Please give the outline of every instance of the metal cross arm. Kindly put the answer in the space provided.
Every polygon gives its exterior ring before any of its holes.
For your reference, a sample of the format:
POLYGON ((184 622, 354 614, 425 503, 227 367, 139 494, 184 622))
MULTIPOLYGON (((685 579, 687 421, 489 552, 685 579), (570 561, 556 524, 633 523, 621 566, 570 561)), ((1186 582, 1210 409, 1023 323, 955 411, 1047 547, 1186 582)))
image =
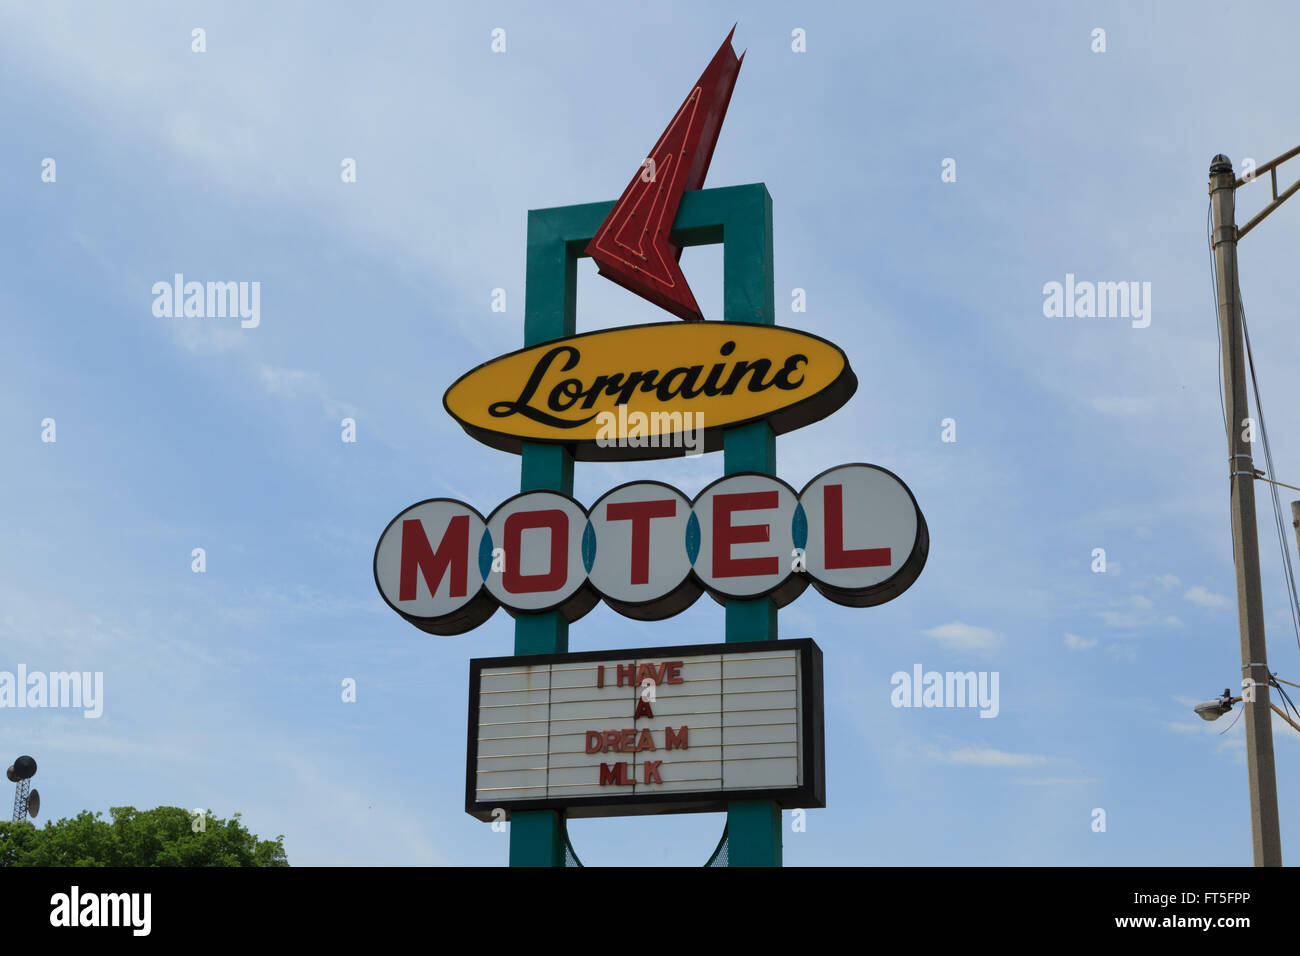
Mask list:
POLYGON ((1300 189, 1300 178, 1279 195, 1277 180, 1277 167, 1300 154, 1299 146, 1257 167, 1249 178, 1238 178, 1234 184, 1234 190, 1250 182, 1256 181, 1261 174, 1267 172, 1271 175, 1272 200, 1253 218, 1238 229, 1237 236, 1239 240, 1278 207, 1300 189))

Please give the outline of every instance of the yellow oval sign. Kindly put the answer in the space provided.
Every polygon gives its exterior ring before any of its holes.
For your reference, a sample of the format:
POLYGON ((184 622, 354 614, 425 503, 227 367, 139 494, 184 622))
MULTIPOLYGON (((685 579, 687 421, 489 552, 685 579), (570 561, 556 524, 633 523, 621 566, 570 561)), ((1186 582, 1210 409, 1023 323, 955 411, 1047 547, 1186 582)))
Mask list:
POLYGON ((778 434, 818 421, 848 402, 858 383, 842 349, 816 336, 789 328, 733 322, 672 322, 603 330, 559 339, 501 356, 463 375, 444 394, 444 406, 471 436, 495 448, 518 453, 523 441, 567 444, 578 460, 631 460, 670 457, 721 449, 723 428, 765 419, 778 434))

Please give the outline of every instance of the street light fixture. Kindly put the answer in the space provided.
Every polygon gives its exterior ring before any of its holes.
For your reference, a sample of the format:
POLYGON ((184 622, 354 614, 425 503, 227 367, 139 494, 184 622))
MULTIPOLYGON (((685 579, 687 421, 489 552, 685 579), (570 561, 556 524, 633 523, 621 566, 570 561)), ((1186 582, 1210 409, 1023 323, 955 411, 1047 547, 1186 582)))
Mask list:
POLYGON ((1214 721, 1231 710, 1233 704, 1241 700, 1241 697, 1232 697, 1229 689, 1225 688, 1223 696, 1219 698, 1197 704, 1194 708, 1194 712, 1204 720, 1209 721, 1214 721))

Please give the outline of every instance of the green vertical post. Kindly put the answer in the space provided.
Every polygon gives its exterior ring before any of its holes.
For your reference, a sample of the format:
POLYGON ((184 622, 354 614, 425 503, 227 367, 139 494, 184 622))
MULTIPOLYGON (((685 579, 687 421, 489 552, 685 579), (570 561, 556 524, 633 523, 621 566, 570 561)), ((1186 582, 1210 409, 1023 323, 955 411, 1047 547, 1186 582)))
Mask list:
MULTIPOLYGON (((739 215, 727 221, 724 234, 724 318, 729 321, 775 325, 772 209, 770 196, 764 188, 756 201, 742 205, 739 215)), ((781 809, 772 801, 730 802, 727 812, 729 866, 773 867, 782 865, 781 809)), ((724 430, 724 474, 748 471, 776 474, 775 436, 767 422, 760 421, 724 430)), ((778 639, 778 619, 776 606, 770 597, 750 600, 728 600, 725 609, 725 639, 728 643, 778 639)))
MULTIPOLYGON (((528 226, 525 301, 525 348, 574 333, 576 321, 576 258, 541 213, 530 212, 528 226)), ((509 866, 563 867, 567 835, 564 814, 551 809, 512 812, 510 823, 509 866)), ((573 494, 573 457, 564 446, 524 442, 521 455, 521 491, 550 490, 573 494)), ((515 620, 514 654, 519 655, 567 652, 568 648, 568 622, 557 612, 518 616, 515 620)))

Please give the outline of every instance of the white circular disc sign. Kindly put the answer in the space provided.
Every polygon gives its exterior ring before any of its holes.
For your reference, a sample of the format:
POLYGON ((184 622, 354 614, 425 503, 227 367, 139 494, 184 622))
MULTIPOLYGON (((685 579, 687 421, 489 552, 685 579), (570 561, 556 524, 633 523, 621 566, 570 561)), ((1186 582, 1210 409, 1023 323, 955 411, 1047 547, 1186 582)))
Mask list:
POLYGON ((606 493, 589 510, 589 520, 594 537, 595 556, 589 579, 610 607, 627 616, 644 620, 656 620, 681 612, 699 597, 701 590, 691 577, 691 564, 686 551, 686 537, 691 515, 691 502, 676 488, 657 481, 640 481, 619 486, 606 493))
POLYGON ((599 598, 588 585, 584 554, 584 535, 587 525, 587 513, 577 501, 558 492, 535 491, 518 495, 501 504, 488 518, 485 554, 489 544, 492 562, 486 578, 487 591, 510 612, 534 613, 559 609, 569 621, 575 620, 591 609, 599 598))
POLYGON ((477 511, 465 503, 448 499, 430 499, 409 507, 392 520, 379 539, 374 556, 374 577, 382 597, 396 612, 421 629, 437 634, 459 634, 476 627, 492 615, 497 603, 485 592, 478 554, 485 523, 477 511))
POLYGON ((705 488, 695 500, 693 508, 699 543, 698 555, 694 560, 695 575, 715 597, 736 598, 772 597, 777 606, 783 606, 803 591, 808 578, 793 573, 794 546, 792 524, 799 499, 793 489, 779 478, 757 473, 742 473, 720 479, 705 488))
POLYGON ((830 469, 811 480, 800 493, 800 503, 806 517, 807 541, 805 548, 807 570, 814 586, 829 599, 849 606, 864 607, 882 603, 902 593, 919 575, 928 551, 928 531, 910 489, 887 469, 865 464, 847 464, 830 469))

